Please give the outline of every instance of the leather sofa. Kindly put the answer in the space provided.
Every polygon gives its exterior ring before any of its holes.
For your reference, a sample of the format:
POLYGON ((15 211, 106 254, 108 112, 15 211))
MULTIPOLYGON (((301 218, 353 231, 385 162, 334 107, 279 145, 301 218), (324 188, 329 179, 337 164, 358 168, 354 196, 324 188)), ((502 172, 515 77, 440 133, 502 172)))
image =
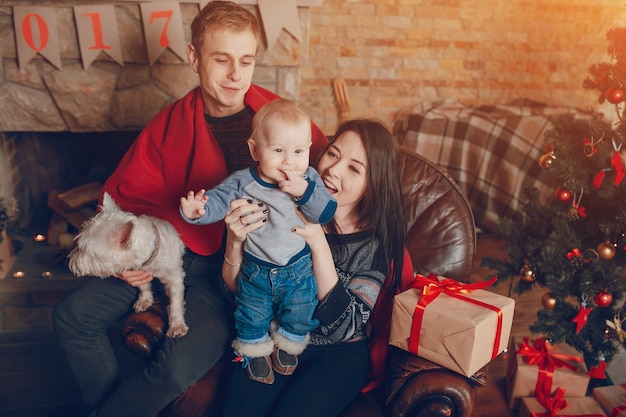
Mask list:
MULTIPOLYGON (((410 150, 402 149, 400 165, 405 209, 407 216, 408 237, 406 244, 416 271, 422 274, 434 273, 467 283, 471 272, 476 242, 474 219, 469 204, 453 180, 435 165, 410 150)), ((388 376, 384 387, 378 391, 360 395, 342 412, 341 417, 372 416, 415 417, 471 417, 476 387, 484 384, 486 377, 482 370, 469 379, 401 349, 391 347, 388 356, 388 376)), ((206 417, 215 415, 215 408, 220 397, 221 379, 230 361, 226 358, 217 364, 204 376, 160 413, 160 417, 206 417)), ((125 321, 122 330, 126 346, 148 361, 158 348, 165 332, 166 322, 163 305, 155 305, 145 312, 133 314, 125 321)))

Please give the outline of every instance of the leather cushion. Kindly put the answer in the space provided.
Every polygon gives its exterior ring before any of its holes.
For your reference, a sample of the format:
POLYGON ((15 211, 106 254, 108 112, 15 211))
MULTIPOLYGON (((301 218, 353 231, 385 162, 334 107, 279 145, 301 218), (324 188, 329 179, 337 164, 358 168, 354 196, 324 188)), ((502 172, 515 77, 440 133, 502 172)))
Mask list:
POLYGON ((406 245, 411 257, 415 271, 425 275, 432 273, 467 283, 471 274, 476 241, 474 219, 469 203, 460 191, 458 185, 445 172, 423 157, 405 148, 401 148, 400 161, 400 171, 402 182, 402 189, 408 228, 406 245))

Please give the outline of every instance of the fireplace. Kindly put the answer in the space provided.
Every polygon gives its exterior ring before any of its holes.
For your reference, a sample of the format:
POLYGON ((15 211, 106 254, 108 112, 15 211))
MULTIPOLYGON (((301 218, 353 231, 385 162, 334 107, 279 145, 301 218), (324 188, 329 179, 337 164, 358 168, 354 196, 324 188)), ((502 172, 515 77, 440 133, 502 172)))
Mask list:
POLYGON ((93 181, 103 182, 113 170, 138 133, 137 131, 74 133, 68 132, 20 132, 0 133, 0 175, 2 179, 0 196, 16 199, 19 214, 16 220, 19 227, 26 233, 46 233, 52 210, 47 205, 48 194, 53 190, 62 191, 93 181))
MULTIPOLYGON (((46 201, 51 190, 63 191, 93 181, 104 181, 142 128, 162 109, 174 100, 183 96, 198 84, 197 76, 180 56, 167 47, 155 61, 148 58, 139 1, 95 2, 114 6, 123 62, 119 62, 103 52, 86 65, 81 54, 73 5, 86 4, 81 0, 50 4, 59 28, 60 62, 54 62, 38 53, 25 62, 19 62, 16 46, 13 42, 1 42, 0 97, 0 198, 15 198, 20 210, 17 221, 24 234, 18 237, 19 252, 14 268, 25 268, 24 278, 0 278, 0 331, 18 329, 51 327, 50 311, 58 299, 80 282, 68 272, 61 252, 46 241, 33 241, 36 234, 47 235, 52 212, 46 201), (48 259, 54 255, 59 263, 53 266, 48 259)), ((301 64, 308 60, 309 43, 310 7, 321 7, 321 0, 296 0, 302 37, 297 39, 285 29, 281 31, 270 49, 265 42, 261 43, 253 82, 284 97, 297 101, 299 97, 301 64)), ((39 5, 22 0, 10 0, 0 12, 0 18, 4 22, 3 33, 14 32, 14 6, 39 5)), ((198 10, 199 2, 180 2, 180 17, 187 43, 190 37, 190 24, 198 10)), ((259 17, 260 13, 255 0, 239 1, 259 17)))
POLYGON ((16 331, 30 329, 48 329, 52 327, 51 312, 55 303, 69 291, 81 283, 81 279, 73 276, 67 266, 67 256, 74 234, 79 230, 68 224, 64 241, 51 244, 48 233, 53 213, 47 203, 49 193, 54 190, 63 191, 94 181, 103 182, 112 171, 137 135, 138 131, 117 131, 81 133, 61 132, 0 132, 0 196, 6 199, 15 199, 19 211, 11 238, 16 256, 15 263, 2 270, 4 279, 0 279, 0 331, 16 331))

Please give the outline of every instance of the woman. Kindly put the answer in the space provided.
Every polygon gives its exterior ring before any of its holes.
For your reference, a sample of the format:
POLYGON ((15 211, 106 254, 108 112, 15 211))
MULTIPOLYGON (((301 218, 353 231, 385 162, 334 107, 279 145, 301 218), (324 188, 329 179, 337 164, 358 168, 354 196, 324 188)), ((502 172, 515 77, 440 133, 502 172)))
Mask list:
MULTIPOLYGON (((370 370, 370 332, 368 322, 383 286, 389 289, 385 294, 391 295, 403 276, 404 255, 405 226, 398 169, 398 147, 388 128, 378 121, 361 119, 344 122, 320 157, 317 168, 328 190, 337 201, 337 209, 332 223, 322 226, 305 221, 305 228, 293 228, 293 232, 301 235, 310 246, 318 292, 319 304, 314 315, 321 324, 311 332, 310 344, 298 358, 299 362, 293 375, 284 376, 277 374, 272 385, 250 381, 243 370, 235 367, 228 382, 223 412, 224 417, 249 416, 333 416, 339 414, 367 383, 370 370)), ((266 214, 257 205, 237 199, 225 219, 228 228, 225 261, 222 271, 225 285, 229 291, 236 292, 235 277, 242 259, 242 244, 247 233, 263 226, 266 214)), ((386 347, 387 328, 380 331, 380 337, 386 347)), ((410 268, 405 268, 405 277, 410 276, 410 268)), ((385 297, 387 311, 390 297, 385 297)), ((385 353, 374 358, 379 362, 385 353)))

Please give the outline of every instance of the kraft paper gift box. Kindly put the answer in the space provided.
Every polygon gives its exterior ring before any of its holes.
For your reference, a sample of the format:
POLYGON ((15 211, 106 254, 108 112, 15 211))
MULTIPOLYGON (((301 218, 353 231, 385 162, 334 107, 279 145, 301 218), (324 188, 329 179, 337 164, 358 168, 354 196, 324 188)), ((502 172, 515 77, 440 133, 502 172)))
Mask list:
POLYGON ((552 414, 534 397, 528 397, 522 398, 518 417, 548 417, 552 416, 557 417, 565 416, 602 417, 606 417, 606 415, 597 401, 591 397, 572 397, 566 396, 564 399, 566 404, 565 408, 559 410, 552 414))
POLYGON ((492 284, 495 280, 473 284, 463 284, 455 280, 439 278, 433 275, 426 277, 418 274, 413 288, 396 295, 394 301, 389 343, 417 355, 465 376, 470 377, 506 349, 512 325, 515 303, 513 299, 478 288, 485 288, 492 284), (415 316, 418 303, 426 304, 419 319, 415 316))
POLYGON ((626 384, 620 385, 597 387, 592 390, 592 395, 601 406, 606 414, 611 417, 626 417, 626 384))
MULTIPOLYGON (((534 340, 513 338, 511 346, 506 377, 506 389, 509 408, 513 410, 518 409, 522 398, 535 396, 535 392, 540 375, 540 368, 545 368, 544 363, 532 363, 539 359, 537 355, 549 354, 552 363, 556 363, 552 373, 546 378, 541 378, 540 385, 547 384, 549 392, 553 394, 558 387, 562 387, 569 397, 585 397, 590 378, 587 374, 587 369, 581 356, 576 350, 567 345, 551 345, 540 338, 534 340)), ((543 360, 547 359, 544 355, 543 360)))

